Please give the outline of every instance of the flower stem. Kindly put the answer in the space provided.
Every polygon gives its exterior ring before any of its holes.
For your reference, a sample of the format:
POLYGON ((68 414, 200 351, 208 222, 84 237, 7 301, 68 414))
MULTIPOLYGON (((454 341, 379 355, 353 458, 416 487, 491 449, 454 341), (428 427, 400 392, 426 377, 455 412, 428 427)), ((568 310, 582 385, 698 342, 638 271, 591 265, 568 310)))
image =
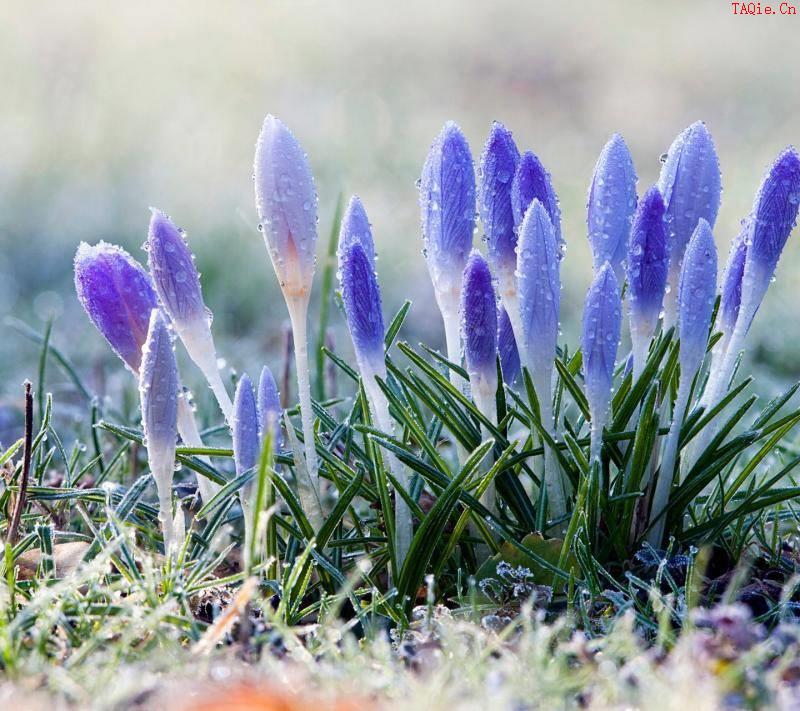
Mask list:
POLYGON ((307 321, 308 299, 286 299, 293 333, 295 350, 295 362, 305 454, 305 459, 308 475, 317 498, 319 498, 318 467, 315 443, 309 372, 307 333, 307 321))
POLYGON ((666 508, 669 502, 670 493, 675 475, 675 467, 681 428, 687 407, 691 389, 692 374, 687 373, 682 375, 680 382, 673 412, 672 421, 666 442, 654 495, 650 518, 650 532, 647 540, 656 548, 660 546, 663 538, 666 521, 666 508))
MULTIPOLYGON (((399 492, 395 492, 395 547, 398 569, 395 573, 395 580, 398 578, 409 549, 413 535, 413 523, 410 509, 405 499, 399 492)), ((384 433, 391 434, 394 430, 394 426, 390 416, 388 402, 382 390, 378 386, 373 374, 367 373, 364 385, 373 415, 377 425, 384 433)), ((398 483, 408 493, 409 477, 406 469, 392 453, 383 451, 383 457, 389 470, 398 483)))
MULTIPOLYGON (((177 426, 182 442, 189 447, 204 447, 192 409, 188 401, 186 393, 180 393, 178 400, 178 407, 177 426)), ((197 484, 203 503, 207 503, 219 491, 221 487, 200 474, 195 473, 197 484)), ((207 457, 201 457, 201 461, 208 462, 207 457)))

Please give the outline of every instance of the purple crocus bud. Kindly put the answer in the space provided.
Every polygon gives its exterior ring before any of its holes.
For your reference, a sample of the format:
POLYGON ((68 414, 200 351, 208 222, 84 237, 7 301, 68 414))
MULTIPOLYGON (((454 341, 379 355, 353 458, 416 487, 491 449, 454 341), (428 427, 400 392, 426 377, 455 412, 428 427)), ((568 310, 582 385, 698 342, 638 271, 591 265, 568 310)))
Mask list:
POLYGON ((671 266, 675 274, 679 274, 685 249, 700 219, 705 219, 713 230, 720 204, 721 182, 719 163, 713 140, 705 124, 699 120, 678 135, 670 147, 661 171, 658 185, 664 200, 669 233, 671 266))
POLYGON ((716 294, 717 278, 717 253, 711 226, 701 217, 686 249, 679 285, 678 309, 680 344, 680 361, 682 374, 689 378, 699 369, 707 348, 711 316, 713 311, 716 294))
POLYGON ((464 343, 465 361, 473 391, 480 388, 483 392, 494 393, 497 387, 497 304, 490 270, 485 260, 477 250, 473 250, 469 258, 463 274, 461 304, 462 336, 464 343))
POLYGON ((152 213, 147 242, 148 262, 155 287, 162 304, 177 329, 192 328, 197 321, 208 322, 208 316, 202 296, 199 274, 182 231, 161 211, 151 208, 152 213))
POLYGON ((354 195, 351 199, 343 216, 340 228, 338 249, 340 252, 356 242, 360 243, 371 262, 375 263, 375 249, 369 221, 362 202, 359 197, 354 195))
POLYGON ((705 219, 713 229, 720 204, 721 182, 719 163, 712 137, 704 123, 698 121, 679 134, 671 145, 661 171, 658 185, 665 202, 670 258, 669 287, 665 301, 665 325, 669 327, 675 324, 678 286, 684 252, 700 218, 705 219))
POLYGON ((226 419, 230 420, 232 404, 221 379, 217 365, 217 356, 210 328, 210 315, 204 304, 200 283, 200 276, 182 231, 178 229, 168 216, 153 208, 146 246, 150 271, 158 297, 191 358, 202 371, 215 395, 226 419))
POLYGON ((266 245, 285 298, 309 298, 314 274, 317 231, 317 195, 313 177, 307 155, 287 126, 274 116, 268 115, 265 119, 256 146, 254 173, 256 204, 266 245))
POLYGON ((258 462, 260 453, 259 426, 258 415, 255 396, 252 384, 248 376, 244 374, 238 382, 234 399, 234 413, 232 427, 233 450, 236 473, 240 475, 256 466, 258 462))
POLYGON ((281 428, 282 412, 279 393, 273 376, 268 366, 263 366, 259 381, 257 402, 261 436, 263 437, 267 431, 271 430, 273 438, 273 450, 277 452, 282 446, 282 432, 281 428))
POLYGON ((459 127, 453 122, 448 122, 434 141, 427 156, 419 185, 422 229, 424 252, 440 309, 446 318, 457 311, 460 296, 461 276, 472 246, 475 223, 475 178, 473 160, 468 144, 459 127))
POLYGON ((738 237, 732 243, 722 283, 721 298, 718 319, 718 326, 723 335, 723 341, 727 341, 732 333, 738 317, 742 296, 742 281, 744 273, 751 224, 750 220, 744 220, 738 237))
POLYGON ((529 206, 534 199, 538 199, 545 208, 554 228, 557 241, 561 244, 561 215, 557 197, 553 188, 550 175, 544 168, 538 157, 532 151, 526 151, 519 161, 512 185, 511 200, 515 227, 518 231, 529 206))
POLYGON ((142 266, 121 248, 101 241, 95 247, 81 242, 75 256, 74 269, 75 286, 78 298, 89 318, 114 351, 134 374, 138 374, 152 310, 157 307, 157 297, 150 278, 142 266))
POLYGON ((139 382, 143 431, 148 454, 149 465, 155 481, 159 497, 159 515, 162 525, 166 549, 170 548, 174 535, 173 521, 171 510, 171 492, 174 468, 177 432, 178 396, 178 370, 171 337, 166 320, 160 309, 153 309, 151 316, 140 369, 139 382))
MULTIPOLYGON (((372 238, 368 222, 356 221, 362 228, 365 224, 367 229, 356 238, 351 235, 352 223, 344 219, 340 230, 339 267, 339 275, 345 312, 357 360, 362 373, 381 374, 385 371, 384 350, 384 340, 385 332, 382 311, 381 297, 373 260, 374 250, 372 238), (365 243, 371 245, 365 248, 365 243)), ((348 210, 348 215, 352 216, 359 211, 348 210)))
POLYGON ((498 351, 500 358, 502 374, 505 382, 509 384, 513 384, 519 376, 521 370, 519 353, 513 331, 511 321, 504 306, 500 306, 498 314, 498 351))
POLYGON ((637 201, 636 186, 637 178, 631 156, 625 141, 619 134, 614 134, 604 147, 596 164, 588 198, 588 230, 595 271, 599 270, 606 262, 610 263, 619 282, 623 279, 623 263, 627 256, 631 220, 637 201))
POLYGON ((545 207, 538 199, 534 199, 527 211, 520 228, 517 260, 517 274, 521 320, 525 345, 523 350, 528 362, 522 364, 530 368, 534 384, 538 389, 546 388, 547 392, 538 392, 540 398, 550 397, 550 382, 556 350, 559 327, 560 295, 560 263, 562 254, 552 224, 545 207))
POLYGON ((660 193, 656 187, 650 187, 637 206, 632 225, 629 254, 626 267, 629 292, 630 324, 633 347, 633 365, 636 378, 641 371, 650 342, 656 330, 663 303, 669 265, 664 216, 664 204, 660 193))
POLYGON ((798 209, 800 205, 800 155, 792 148, 787 148, 774 162, 765 176, 757 194, 750 218, 752 223, 742 284, 742 298, 739 317, 744 319, 741 326, 746 334, 772 279, 783 249, 789 236, 797 221, 798 209))
POLYGON ((589 404, 592 421, 592 435, 591 456, 593 460, 599 457, 602 431, 606 421, 611 397, 612 382, 621 328, 621 315, 620 292, 617 280, 610 264, 606 263, 598 271, 587 293, 583 315, 582 340, 583 366, 586 394, 589 404))
POLYGON ((514 212, 512 206, 512 186, 520 158, 518 150, 511 133, 502 123, 494 121, 481 158, 481 181, 479 189, 478 202, 488 247, 488 259, 493 271, 500 281, 501 289, 513 288, 513 275, 516 265, 516 236, 514 228, 514 212))

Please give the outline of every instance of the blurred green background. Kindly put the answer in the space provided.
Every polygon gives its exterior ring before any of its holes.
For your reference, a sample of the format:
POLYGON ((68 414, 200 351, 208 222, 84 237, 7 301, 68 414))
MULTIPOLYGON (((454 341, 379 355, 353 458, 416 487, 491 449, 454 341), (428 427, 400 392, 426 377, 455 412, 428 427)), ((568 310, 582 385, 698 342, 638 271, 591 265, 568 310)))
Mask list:
MULTIPOLYGON (((219 349, 231 367, 256 372, 262 362, 278 367, 285 309, 256 224, 251 178, 254 143, 264 115, 271 111, 289 124, 310 155, 320 194, 321 244, 326 241, 338 193, 362 195, 373 224, 386 312, 393 312, 407 296, 415 301, 406 337, 441 345, 443 338, 421 252, 416 180, 431 141, 448 118, 462 125, 477 160, 492 119, 507 123, 522 149, 534 149, 551 172, 561 201, 568 251, 564 266, 563 337, 574 345, 590 268, 585 223, 586 192, 597 155, 612 131, 621 132, 633 152, 642 192, 657 179, 661 156, 679 131, 698 118, 706 121, 715 137, 723 171, 723 202, 716 231, 721 263, 767 165, 785 145, 800 140, 800 18, 734 16, 727 1, 484 2, 411 0, 397 3, 356 0, 244 2, 5 2, 0 7, 0 313, 23 319, 40 332, 50 313, 55 316, 52 341, 66 351, 99 392, 109 388, 106 378, 128 381, 76 304, 70 264, 78 241, 113 240, 141 258, 150 205, 161 207, 186 229, 201 270, 219 349)), ((749 358, 758 364, 764 393, 800 374, 795 286, 800 268, 800 235, 794 234, 752 333, 749 358)), ((22 376, 36 376, 38 348, 6 329, 0 343, 1 396, 17 400, 22 376)), ((57 392, 65 380, 52 365, 49 387, 57 392)), ((345 335, 338 334, 337 349, 349 354, 345 335)), ((199 384, 195 371, 184 371, 187 381, 199 384)))

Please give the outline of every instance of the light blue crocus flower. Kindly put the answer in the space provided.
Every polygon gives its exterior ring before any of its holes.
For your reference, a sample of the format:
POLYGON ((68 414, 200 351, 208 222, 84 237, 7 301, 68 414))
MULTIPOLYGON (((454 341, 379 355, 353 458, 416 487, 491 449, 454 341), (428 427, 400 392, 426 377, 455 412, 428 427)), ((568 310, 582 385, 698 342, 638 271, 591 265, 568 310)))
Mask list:
POLYGON ((636 186, 637 178, 631 156, 625 141, 619 134, 614 134, 604 147, 596 163, 588 199, 588 233, 593 259, 593 265, 596 272, 607 263, 611 265, 620 284, 624 279, 623 264, 627 256, 631 221, 637 202, 636 186))
POLYGON ((435 297, 444 322, 448 356, 452 362, 461 363, 461 352, 458 311, 460 300, 461 276, 472 246, 475 223, 476 188, 473 159, 466 139, 458 126, 453 122, 448 122, 432 144, 424 164, 419 186, 423 250, 433 285, 435 297))
POLYGON ((175 543, 175 528, 172 512, 172 483, 174 475, 177 432, 178 390, 179 383, 177 365, 171 337, 166 320, 159 308, 152 311, 139 374, 139 385, 144 441, 147 449, 149 466, 156 485, 159 501, 159 517, 164 537, 165 551, 169 552, 175 543))
POLYGON ((666 519, 664 512, 667 505, 674 477, 681 429, 688 404, 693 381, 702 364, 706 351, 716 294, 717 276, 717 254, 712 231, 708 222, 701 217, 685 252, 679 284, 678 303, 678 315, 680 376, 677 396, 673 407, 672 422, 665 444, 651 510, 651 528, 647 538, 653 546, 661 546, 666 519))
POLYGON ((232 417, 232 403, 220 376, 216 350, 210 328, 210 317, 203 300, 199 273, 182 231, 161 210, 153 209, 151 218, 146 246, 150 271, 159 299, 189 355, 205 376, 227 421, 232 417))
POLYGON ((296 372, 305 450, 305 472, 299 472, 319 499, 318 469, 311 398, 311 388, 309 374, 307 315, 316 261, 317 221, 317 193, 308 157, 295 137, 284 123, 272 115, 267 115, 257 141, 254 163, 255 200, 265 243, 289 312, 294 339, 296 372))
POLYGON ((719 208, 721 195, 721 180, 719 162, 712 137, 705 124, 699 120, 679 134, 670 146, 660 174, 658 186, 665 203, 670 255, 669 290, 665 299, 665 328, 672 327, 675 323, 678 285, 684 253, 700 219, 705 219, 713 230, 719 208))
POLYGON ((606 262, 598 271, 587 293, 583 314, 582 337, 583 369, 586 395, 589 405, 591 420, 591 434, 590 457, 592 462, 600 459, 603 429, 607 421, 611 397, 613 376, 621 330, 621 299, 619 286, 611 264, 606 262))

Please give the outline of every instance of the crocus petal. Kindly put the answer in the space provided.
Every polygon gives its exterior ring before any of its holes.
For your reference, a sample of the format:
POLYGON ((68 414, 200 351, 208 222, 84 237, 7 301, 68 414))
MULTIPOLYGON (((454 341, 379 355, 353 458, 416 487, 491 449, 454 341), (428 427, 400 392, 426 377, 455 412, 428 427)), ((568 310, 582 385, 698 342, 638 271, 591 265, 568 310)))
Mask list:
POLYGON ((149 229, 147 245, 149 267, 156 291, 163 306, 177 328, 190 327, 199 321, 208 319, 201 291, 199 274, 183 234, 164 213, 153 208, 149 229))
POLYGON ((258 389, 258 400, 257 398, 260 431, 263 438, 267 430, 271 428, 273 439, 273 450, 277 451, 283 446, 281 425, 283 413, 280 402, 280 398, 275 380, 269 368, 265 365, 261 372, 258 389))
POLYGON ((511 199, 513 181, 520 157, 511 133, 501 122, 494 122, 484 148, 481 160, 481 180, 479 189, 478 202, 488 247, 488 259, 494 273, 502 279, 513 274, 516 264, 516 236, 514 228, 514 215, 511 199))
POLYGON ((81 242, 75 257, 74 268, 75 286, 78 298, 89 318, 114 351, 134 374, 138 374, 141 362, 143 348, 147 335, 151 313, 157 307, 157 297, 149 276, 142 266, 121 248, 101 241, 95 247, 81 242))
POLYGON ((622 265, 627 255, 631 219, 637 202, 636 187, 637 179, 632 159, 626 143, 619 134, 614 134, 602 150, 595 168, 588 199, 588 230, 595 271, 599 270, 606 262, 610 263, 618 280, 623 278, 622 265))
POLYGON ((511 321, 504 306, 500 306, 498 314, 498 352, 500 357, 502 374, 505 382, 512 385, 518 377, 521 369, 519 353, 513 331, 511 321))
POLYGON ((681 272, 678 299, 678 311, 680 342, 680 361, 682 372, 690 378, 699 369, 706 351, 709 334, 710 323, 716 295, 717 279, 717 254, 712 230, 708 222, 701 218, 687 247, 681 272))
POLYGON ((538 199, 545 208, 554 228, 557 241, 561 243, 561 217, 559 203, 551 182, 551 177, 535 154, 528 150, 520 159, 512 184, 511 199, 515 227, 518 231, 529 206, 534 199, 538 199))
POLYGON ((587 293, 583 315, 582 340, 583 365, 586 393, 593 419, 602 419, 606 412, 610 402, 612 382, 621 329, 621 315, 620 292, 617 280, 610 264, 606 263, 598 271, 587 293))
POLYGON ((538 199, 534 199, 527 211, 519 231, 517 273, 520 310, 526 352, 530 363, 524 364, 530 367, 535 380, 541 375, 549 374, 553 367, 559 328, 560 296, 560 263, 562 254, 551 222, 545 207, 538 199))
POLYGON ((478 380, 496 386, 497 380, 496 360, 497 348, 497 304, 490 271, 486 262, 477 250, 472 251, 463 274, 461 305, 462 333, 466 366, 472 382, 478 380))
POLYGON ((256 466, 260 453, 259 426, 255 395, 252 384, 248 376, 244 374, 238 382, 234 400, 234 414, 232 428, 233 449, 235 465, 237 476, 256 466))
POLYGON ((344 220, 340 231, 339 266, 339 275, 342 291, 342 297, 350 333, 359 367, 377 373, 384 372, 384 338, 385 334, 380 291, 374 266, 374 250, 372 237, 368 222, 366 231, 360 232, 357 239, 348 232, 352 224, 344 220))
MULTIPOLYGON (((143 431, 148 450, 152 461, 154 452, 172 452, 173 459, 177 435, 178 379, 177 363, 170 334, 165 317, 159 309, 152 310, 140 371, 140 391, 143 431)), ((171 459, 169 463, 171 470, 174 464, 171 459)))
POLYGON ((656 328, 663 301, 667 280, 669 262, 664 217, 665 207, 660 193, 656 187, 650 187, 637 206, 632 225, 629 254, 626 267, 629 292, 630 314, 632 330, 651 338, 656 328))
POLYGON ((457 299, 461 276, 471 248, 475 223, 475 179, 473 159, 467 142, 459 127, 453 122, 447 122, 432 145, 424 165, 419 185, 422 232, 425 256, 440 308, 449 306, 452 299, 457 299))
POLYGON ((358 196, 353 196, 350 201, 343 216, 340 228, 338 248, 339 252, 347 249, 355 242, 359 242, 369 258, 374 264, 375 258, 375 249, 369 221, 361 200, 358 196))
POLYGON ((310 293, 314 273, 317 232, 317 195, 314 181, 307 155, 287 126, 274 116, 269 115, 265 118, 256 147, 254 173, 256 205, 267 249, 284 293, 288 297, 307 297, 310 293))
POLYGON ((713 230, 720 204, 721 184, 719 162, 712 137, 704 123, 697 121, 678 135, 670 147, 661 171, 658 185, 664 200, 669 234, 669 245, 672 268, 677 273, 680 268, 685 249, 700 219, 704 219, 713 230))
POLYGON ((719 326, 721 331, 728 336, 732 333, 738 317, 742 296, 742 283, 747 252, 747 246, 750 239, 749 233, 751 228, 751 223, 748 219, 742 223, 742 228, 736 239, 732 243, 723 279, 719 312, 719 326))

